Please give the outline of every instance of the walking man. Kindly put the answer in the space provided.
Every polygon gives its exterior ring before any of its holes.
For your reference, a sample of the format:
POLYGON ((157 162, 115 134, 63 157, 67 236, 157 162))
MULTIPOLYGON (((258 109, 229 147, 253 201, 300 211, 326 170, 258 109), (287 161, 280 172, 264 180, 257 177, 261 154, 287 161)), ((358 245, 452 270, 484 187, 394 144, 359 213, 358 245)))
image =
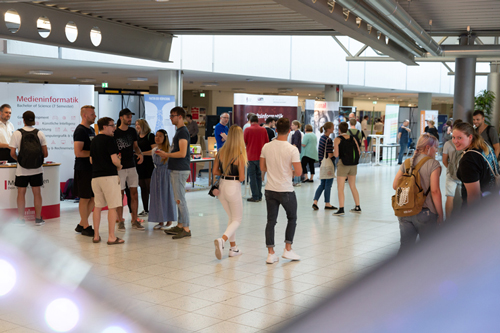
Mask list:
POLYGON ((473 113, 473 123, 475 127, 478 134, 481 135, 484 140, 494 149, 495 155, 498 159, 500 152, 500 147, 499 138, 496 130, 494 126, 488 125, 485 122, 484 112, 479 110, 478 110, 473 113))
POLYGON ((282 258, 292 260, 300 260, 300 256, 295 253, 292 249, 292 245, 296 227, 297 215, 297 201, 292 182, 293 176, 301 176, 302 170, 298 149, 287 142, 287 138, 290 131, 290 121, 286 118, 280 118, 277 122, 277 126, 278 138, 263 146, 260 161, 261 170, 268 173, 268 180, 265 187, 265 191, 267 210, 267 223, 265 232, 268 255, 266 263, 271 264, 280 261, 274 250, 275 242, 275 227, 277 220, 280 205, 282 205, 286 213, 288 221, 285 236, 285 249, 282 258))
POLYGON ((188 125, 187 127, 190 135, 190 144, 196 144, 198 140, 198 137, 199 129, 196 121, 193 121, 192 116, 193 115, 187 115, 187 119, 188 125))
POLYGON ((21 129, 19 129, 13 133, 10 144, 12 158, 17 161, 15 184, 18 190, 17 202, 18 212, 18 216, 21 223, 24 223, 25 207, 25 197, 28 185, 31 186, 34 198, 35 218, 35 225, 40 226, 46 222, 41 217, 42 204, 41 187, 43 184, 43 161, 48 155, 47 145, 45 135, 39 130, 34 128, 35 122, 35 114, 31 111, 27 111, 23 113, 23 121, 25 126, 21 129))
MULTIPOLYGON (((137 158, 137 163, 140 164, 143 162, 143 155, 138 146, 137 139, 137 133, 135 129, 130 127, 132 120, 132 115, 136 115, 126 108, 119 112, 119 118, 121 122, 120 127, 114 131, 114 137, 118 148, 118 152, 121 157, 121 163, 122 167, 118 172, 120 179, 122 198, 127 184, 131 195, 131 199, 129 203, 131 210, 131 223, 133 228, 139 230, 143 231, 146 229, 137 221, 138 215, 138 193, 137 189, 139 181, 135 163, 134 152, 135 151, 137 158)), ((118 216, 120 219, 118 229, 120 231, 125 231, 125 224, 121 219, 123 216, 123 206, 118 207, 118 216)))
POLYGON ((398 137, 397 135, 400 145, 400 149, 398 157, 398 164, 401 165, 403 161, 403 157, 407 149, 409 140, 409 134, 411 130, 412 129, 408 128, 409 124, 409 120, 405 120, 401 126, 400 127, 398 133, 398 137))
POLYGON ((181 107, 174 107, 170 112, 170 117, 172 124, 176 126, 176 132, 172 141, 171 153, 169 153, 158 150, 155 152, 163 158, 168 158, 168 169, 171 170, 171 183, 173 188, 174 196, 178 209, 178 225, 164 231, 166 234, 173 235, 172 239, 178 239, 186 237, 191 237, 189 213, 185 196, 185 185, 190 173, 190 149, 188 144, 189 140, 189 133, 184 123, 184 119, 186 116, 185 110, 181 107))
POLYGON ((98 120, 99 134, 92 141, 90 149, 90 162, 92 165, 92 189, 95 195, 95 207, 93 215, 94 227, 93 243, 98 243, 102 240, 99 234, 99 229, 101 217, 101 212, 104 207, 108 205, 108 237, 107 244, 111 245, 124 244, 123 240, 115 236, 115 225, 117 217, 117 208, 122 206, 122 194, 118 172, 122 167, 118 154, 119 151, 116 142, 114 138, 115 126, 113 119, 105 117, 98 120))
POLYGON ((85 236, 94 236, 94 231, 89 224, 89 217, 94 207, 94 194, 92 190, 92 166, 90 162, 90 152, 91 142, 95 136, 95 131, 92 125, 95 121, 96 116, 94 106, 86 105, 81 108, 81 115, 82 121, 76 128, 73 135, 75 159, 74 170, 74 192, 76 197, 80 198, 79 205, 80 223, 76 226, 75 231, 85 236))
POLYGON ((216 141, 217 146, 217 150, 218 150, 223 147, 224 144, 227 138, 228 131, 229 129, 227 125, 229 121, 229 114, 227 113, 222 113, 220 117, 220 121, 215 127, 214 134, 216 141))
POLYGON ((246 200, 250 202, 257 202, 262 200, 262 175, 260 167, 260 158, 262 149, 265 144, 269 142, 269 141, 266 129, 258 125, 258 118, 255 114, 250 118, 251 126, 244 131, 244 139, 246 147, 248 160, 248 175, 250 179, 250 186, 252 194, 252 197, 246 200))
POLYGON ((14 127, 10 121, 12 111, 10 105, 6 104, 0 105, 0 160, 5 161, 12 162, 16 162, 11 156, 11 150, 9 145, 14 131, 14 127))

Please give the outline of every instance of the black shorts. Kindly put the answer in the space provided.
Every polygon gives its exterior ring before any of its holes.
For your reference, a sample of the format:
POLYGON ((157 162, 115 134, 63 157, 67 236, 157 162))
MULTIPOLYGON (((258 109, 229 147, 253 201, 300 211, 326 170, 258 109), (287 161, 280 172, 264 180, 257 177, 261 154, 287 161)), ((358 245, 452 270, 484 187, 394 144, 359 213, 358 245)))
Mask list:
POLYGON ((39 187, 43 185, 43 173, 38 174, 29 176, 16 176, 15 179, 15 186, 18 187, 25 188, 29 185, 28 184, 32 187, 39 187))
POLYGON ((75 170, 74 173, 73 196, 85 199, 89 199, 94 197, 94 193, 93 193, 91 184, 92 180, 92 170, 75 170))

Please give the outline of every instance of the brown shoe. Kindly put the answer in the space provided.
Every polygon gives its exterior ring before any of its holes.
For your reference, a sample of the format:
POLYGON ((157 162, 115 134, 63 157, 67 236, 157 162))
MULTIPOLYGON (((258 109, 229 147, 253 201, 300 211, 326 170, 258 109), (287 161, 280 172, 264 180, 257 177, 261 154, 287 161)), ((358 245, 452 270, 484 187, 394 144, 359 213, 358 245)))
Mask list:
POLYGON ((182 231, 178 233, 171 238, 176 239, 178 239, 186 237, 191 237, 191 231, 185 231, 183 228, 182 231))

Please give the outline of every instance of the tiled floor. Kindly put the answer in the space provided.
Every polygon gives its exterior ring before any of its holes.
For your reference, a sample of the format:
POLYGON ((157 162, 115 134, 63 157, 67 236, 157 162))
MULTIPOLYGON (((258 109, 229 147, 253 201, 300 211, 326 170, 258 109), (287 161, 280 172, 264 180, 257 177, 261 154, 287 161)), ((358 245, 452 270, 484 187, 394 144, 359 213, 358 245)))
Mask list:
MULTIPOLYGON (((244 202, 244 215, 243 222, 237 233, 237 243, 243 253, 241 257, 228 258, 226 252, 221 262, 214 257, 213 239, 221 236, 226 227, 227 217, 220 203, 207 195, 207 191, 189 192, 187 196, 191 218, 192 237, 175 241, 161 231, 154 231, 151 222, 144 233, 130 228, 118 235, 126 240, 125 246, 109 246, 104 242, 93 244, 90 238, 76 234, 73 229, 78 221, 78 212, 76 203, 63 202, 61 219, 48 220, 44 227, 28 226, 92 264, 91 273, 98 276, 103 285, 129 295, 130 301, 143 314, 152 316, 152 320, 176 331, 218 332, 251 332, 274 331, 289 320, 314 306, 332 293, 372 268, 376 264, 397 251, 399 243, 399 229, 390 204, 393 178, 398 166, 373 167, 364 165, 358 168, 358 187, 363 211, 361 215, 349 213, 342 217, 335 217, 322 209, 314 212, 311 207, 314 192, 319 182, 304 184, 296 189, 299 206, 299 217, 293 248, 303 258, 299 263, 282 259, 275 265, 265 265, 266 253, 264 234, 266 215, 265 202, 255 203, 244 202)), ((49 331, 46 325, 28 324, 22 313, 3 304, 0 299, 0 332, 24 332, 49 331)), ((281 210, 277 227, 277 251, 280 255, 284 248, 284 233, 286 222, 285 212, 281 210)), ((354 207, 351 193, 346 189, 346 210, 354 207)), ((332 190, 332 204, 338 205, 336 181, 332 190)), ((106 234, 107 222, 101 226, 101 233, 106 234)), ((319 207, 323 206, 322 198, 319 207)))

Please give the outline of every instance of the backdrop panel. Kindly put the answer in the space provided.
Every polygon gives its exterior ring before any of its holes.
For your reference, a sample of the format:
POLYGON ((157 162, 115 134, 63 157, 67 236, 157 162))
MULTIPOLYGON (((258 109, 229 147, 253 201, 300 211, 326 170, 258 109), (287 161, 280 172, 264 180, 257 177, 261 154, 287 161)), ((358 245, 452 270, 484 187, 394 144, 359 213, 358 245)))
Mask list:
POLYGON ((312 100, 305 100, 305 124, 309 124, 313 127, 313 131, 319 139, 322 134, 320 133, 319 129, 327 122, 334 122, 334 133, 333 137, 338 136, 339 112, 339 102, 320 101, 312 100))
POLYGON ((170 119, 170 110, 175 107, 175 96, 163 95, 145 95, 145 109, 146 119, 150 126, 152 131, 155 133, 160 129, 165 129, 169 137, 170 144, 172 144, 172 140, 176 130, 170 119))
POLYGON ((234 94, 234 123, 242 127, 247 121, 247 113, 255 113, 259 119, 259 123, 264 123, 269 116, 281 118, 282 117, 287 117, 290 121, 297 120, 298 96, 282 96, 262 95, 240 94, 234 94))

